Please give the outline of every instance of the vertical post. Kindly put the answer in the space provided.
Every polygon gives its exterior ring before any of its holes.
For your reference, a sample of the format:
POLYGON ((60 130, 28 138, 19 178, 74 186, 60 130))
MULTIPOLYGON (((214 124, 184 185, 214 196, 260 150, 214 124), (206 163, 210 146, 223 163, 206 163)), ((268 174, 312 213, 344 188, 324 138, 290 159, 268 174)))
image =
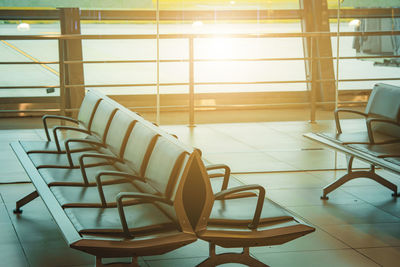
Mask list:
POLYGON ((159 24, 160 20, 159 11, 159 0, 157 0, 156 3, 156 121, 157 125, 160 125, 160 50, 159 43, 160 45, 159 38, 159 24))
MULTIPOLYGON (((329 102, 332 104, 326 105, 323 106, 327 108, 333 108, 333 104, 335 99, 335 85, 334 66, 332 56, 332 48, 330 36, 318 36, 311 40, 303 37, 303 48, 305 57, 315 57, 319 59, 315 61, 315 66, 311 67, 309 62, 305 61, 306 75, 309 77, 313 76, 316 82, 314 83, 309 83, 308 89, 310 92, 314 90, 316 94, 316 101, 329 102), (314 46, 311 54, 311 46, 314 46)), ((300 7, 303 11, 302 22, 301 20, 302 32, 330 32, 327 0, 299 0, 300 7)))
MULTIPOLYGON (((61 112, 61 115, 64 116, 66 115, 65 108, 66 110, 65 90, 65 72, 64 53, 64 40, 60 39, 58 39, 59 62, 59 74, 60 72, 59 78, 59 82, 60 88, 59 86, 60 93, 59 100, 61 112)), ((61 120, 62 125, 64 122, 64 120, 61 120)))
MULTIPOLYGON (((83 63, 75 63, 73 64, 64 64, 64 70, 65 92, 64 96, 66 108, 79 108, 85 94, 84 89, 84 78, 83 63), (67 87, 70 85, 83 85, 76 87, 67 87)), ((60 8, 60 20, 61 34, 65 35, 74 34, 79 35, 81 34, 80 27, 80 12, 79 8, 60 8)), ((82 53, 82 43, 81 39, 72 40, 70 39, 63 39, 63 59, 66 61, 82 61, 83 58, 82 53)))
POLYGON ((194 127, 194 119, 195 103, 194 82, 194 41, 192 35, 189 39, 189 127, 194 127))
POLYGON ((335 109, 339 108, 338 107, 339 95, 339 64, 340 44, 340 24, 341 18, 340 14, 341 6, 340 0, 338 0, 337 15, 337 42, 336 61, 336 72, 335 91, 335 109))
POLYGON ((311 106, 310 117, 310 121, 311 123, 315 123, 316 119, 316 111, 317 91, 318 84, 317 81, 317 74, 316 76, 317 70, 317 61, 315 53, 316 45, 316 37, 310 37, 309 40, 310 40, 309 45, 310 43, 310 60, 309 58, 310 64, 309 63, 310 69, 311 80, 310 89, 310 98, 311 106))

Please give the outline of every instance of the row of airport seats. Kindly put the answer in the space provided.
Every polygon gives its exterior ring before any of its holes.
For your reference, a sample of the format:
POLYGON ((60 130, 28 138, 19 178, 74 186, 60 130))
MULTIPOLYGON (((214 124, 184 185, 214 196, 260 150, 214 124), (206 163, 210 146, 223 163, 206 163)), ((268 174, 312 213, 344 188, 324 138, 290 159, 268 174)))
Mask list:
POLYGON ((168 133, 95 90, 88 90, 82 103, 77 119, 57 116, 47 116, 43 118, 47 141, 21 141, 10 144, 37 190, 16 202, 15 213, 22 213, 22 207, 40 195, 70 247, 96 256, 96 266, 103 266, 103 258, 133 257, 130 266, 138 266, 137 257, 162 254, 187 245, 199 239, 208 241, 210 254, 199 266, 212 266, 232 262, 241 263, 251 266, 267 266, 249 255, 249 247, 279 245, 313 232, 314 228, 306 224, 265 197, 265 189, 259 185, 241 185, 230 178, 230 168, 225 165, 205 165, 200 150, 189 147, 168 133), (86 134, 83 138, 60 139, 58 134, 62 131, 76 131, 86 134), (47 124, 52 119, 62 119, 77 125, 74 126, 57 126, 49 130, 47 124), (216 245, 228 248, 244 248, 242 253, 215 253, 216 245))
POLYGON ((364 111, 340 108, 335 110, 334 114, 336 126, 336 133, 330 133, 325 132, 317 133, 309 133, 304 136, 323 144, 338 151, 345 153, 347 157, 347 172, 346 174, 324 188, 322 198, 327 199, 327 194, 338 188, 345 183, 356 178, 368 178, 374 180, 393 191, 393 196, 398 196, 397 185, 393 183, 376 173, 375 167, 380 167, 396 174, 400 175, 400 87, 382 83, 379 83, 374 86, 369 97, 367 105, 364 111), (341 113, 351 113, 361 117, 366 122, 357 129, 347 130, 342 128, 340 117, 341 113), (354 159, 359 159, 369 164, 371 168, 367 171, 363 170, 353 170, 353 163, 354 159))

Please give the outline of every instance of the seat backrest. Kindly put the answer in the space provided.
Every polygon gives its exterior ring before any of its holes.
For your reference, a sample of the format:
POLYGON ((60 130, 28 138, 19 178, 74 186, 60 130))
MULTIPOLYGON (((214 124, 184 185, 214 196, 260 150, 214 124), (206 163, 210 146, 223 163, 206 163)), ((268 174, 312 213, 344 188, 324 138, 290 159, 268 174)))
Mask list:
POLYGON ((153 188, 161 195, 170 200, 178 181, 178 177, 181 171, 182 165, 188 153, 181 147, 162 136, 160 136, 157 141, 149 158, 144 176, 148 184, 153 188))
POLYGON ((99 103, 94 115, 90 130, 92 135, 96 136, 100 140, 104 143, 106 135, 112 120, 117 110, 117 108, 107 101, 104 101, 104 100, 99 103))
MULTIPOLYGON (((371 93, 366 109, 366 113, 371 117, 377 117, 386 119, 394 121, 400 123, 400 87, 390 85, 382 83, 377 83, 374 87, 371 93)), ((400 127, 399 127, 385 123, 375 123, 373 130, 393 137, 400 138, 400 127)))
POLYGON ((90 91, 87 91, 87 92, 81 104, 78 115, 77 119, 79 120, 86 129, 90 130, 91 125, 94 115, 99 104, 101 100, 102 100, 100 96, 97 95, 90 91))
MULTIPOLYGON (((135 173, 143 177, 148 160, 155 143, 158 136, 155 132, 140 122, 136 122, 129 136, 126 144, 123 149, 123 160, 128 167, 135 173)), ((124 169, 124 166, 117 166, 123 169, 124 169)), ((129 172, 131 170, 125 170, 129 172)))
POLYGON ((400 122, 400 87, 398 87, 382 83, 377 83, 374 87, 372 91, 365 111, 368 115, 377 116, 389 119, 400 122))
POLYGON ((110 126, 106 136, 105 143, 110 151, 115 155, 122 158, 123 154, 123 147, 125 147, 128 138, 131 132, 132 128, 136 122, 132 116, 125 112, 117 110, 111 122, 110 126))

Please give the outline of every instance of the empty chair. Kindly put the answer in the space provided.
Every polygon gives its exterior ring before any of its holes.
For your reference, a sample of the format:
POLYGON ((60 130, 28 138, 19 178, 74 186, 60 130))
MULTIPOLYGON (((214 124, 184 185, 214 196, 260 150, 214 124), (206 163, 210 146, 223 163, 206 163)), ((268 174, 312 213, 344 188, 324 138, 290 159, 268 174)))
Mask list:
MULTIPOLYGON (((76 143, 89 145, 91 150, 95 150, 101 147, 104 147, 108 132, 114 116, 117 110, 112 104, 106 101, 101 101, 98 106, 93 118, 90 135, 89 138, 68 140, 65 141, 65 146, 69 143, 76 143)), ((65 149, 72 153, 29 153, 29 156, 37 168, 78 168, 79 166, 77 161, 82 154, 87 152, 88 150, 77 152, 71 152, 67 146, 65 149)), ((119 129, 122 126, 113 124, 119 129)))
POLYGON ((350 144, 349 146, 356 149, 360 150, 379 158, 385 159, 398 165, 400 165, 400 160, 399 162, 400 154, 400 123, 394 122, 389 122, 384 120, 378 119, 367 119, 367 127, 369 138, 369 144, 350 144), (376 143, 376 132, 373 126, 376 123, 380 123, 381 127, 386 124, 386 125, 391 126, 391 136, 399 136, 399 138, 393 142, 387 143, 382 144, 376 143))
POLYGON ((75 177, 80 177, 80 173, 69 174, 70 180, 67 174, 65 180, 60 180, 55 181, 54 175, 49 185, 58 185, 51 188, 51 189, 62 207, 109 207, 116 206, 116 201, 115 196, 120 192, 139 191, 134 184, 133 178, 142 179, 145 175, 146 168, 158 136, 150 129, 138 121, 133 128, 126 143, 123 154, 121 156, 122 162, 118 161, 104 169, 100 167, 94 167, 84 168, 87 178, 87 187, 82 178, 77 180, 75 177), (64 186, 69 185, 74 181, 74 186, 64 186), (69 182, 69 184, 63 184, 63 182, 69 182))
POLYGON ((163 137, 159 137, 150 156, 146 170, 143 178, 132 179, 134 183, 142 193, 131 192, 121 193, 115 196, 115 202, 117 202, 118 208, 111 207, 103 208, 65 208, 65 212, 74 224, 76 229, 82 234, 124 234, 128 237, 138 234, 142 234, 157 231, 176 229, 179 227, 179 216, 174 209, 174 203, 177 190, 176 186, 180 183, 184 168, 188 160, 188 154, 180 147, 170 142, 163 137), (130 198, 138 201, 133 204, 126 204, 121 200, 130 198))
MULTIPOLYGON (((378 118, 385 121, 400 123, 400 88, 395 86, 381 83, 377 83, 374 87, 371 93, 366 107, 364 112, 348 109, 338 109, 334 111, 336 127, 336 134, 324 133, 319 134, 342 144, 365 144, 369 143, 368 133, 365 127, 357 131, 342 131, 339 115, 341 113, 350 113, 357 114, 366 119, 371 118, 378 118)), ((375 143, 381 143, 390 142, 394 139, 400 138, 400 135, 390 135, 392 126, 386 125, 378 124, 375 125, 375 143)))
MULTIPOLYGON (((43 116, 43 120, 44 130, 46 135, 47 141, 20 141, 21 144, 28 153, 44 152, 49 153, 65 153, 65 149, 63 141, 58 140, 57 132, 61 130, 76 131, 81 132, 85 134, 90 134, 94 115, 102 98, 100 96, 89 90, 85 95, 80 107, 77 119, 74 119, 69 117, 54 115, 47 115, 43 116), (50 133, 47 124, 47 120, 54 119, 66 121, 71 122, 77 125, 76 127, 64 126, 58 126, 54 128, 50 133)), ((87 148, 87 144, 76 144, 71 145, 71 151, 83 151, 87 148)))
POLYGON ((187 213, 198 238, 209 242, 210 257, 197 266, 214 266, 231 262, 245 264, 249 266, 267 266, 250 256, 248 247, 279 245, 313 232, 315 229, 296 218, 291 214, 265 197, 265 189, 259 185, 245 185, 223 190, 214 194, 211 185, 206 169, 199 155, 196 159, 197 166, 191 165, 201 174, 194 177, 188 177, 184 201, 187 213), (231 253, 215 254, 215 245, 227 248, 243 248, 243 253, 231 253), (251 191, 252 194, 245 196, 241 193, 251 191))
POLYGON ((347 163, 347 173, 333 182, 323 188, 323 192, 322 199, 328 199, 327 195, 348 181, 358 178, 369 178, 379 183, 393 191, 393 195, 397 196, 397 186, 375 172, 376 161, 367 160, 370 164, 370 171, 358 170, 353 170, 353 162, 358 150, 365 151, 371 154, 375 154, 369 150, 370 146, 389 144, 400 141, 400 134, 399 127, 395 125, 400 124, 400 87, 393 86, 388 84, 378 83, 374 87, 369 98, 368 103, 364 112, 345 109, 341 109, 335 110, 335 118, 337 134, 323 133, 315 133, 306 134, 305 136, 340 151, 345 152, 347 163), (357 131, 345 132, 342 129, 339 118, 340 112, 348 112, 361 115, 365 120, 365 127, 357 131), (356 151, 351 151, 354 147, 356 151))

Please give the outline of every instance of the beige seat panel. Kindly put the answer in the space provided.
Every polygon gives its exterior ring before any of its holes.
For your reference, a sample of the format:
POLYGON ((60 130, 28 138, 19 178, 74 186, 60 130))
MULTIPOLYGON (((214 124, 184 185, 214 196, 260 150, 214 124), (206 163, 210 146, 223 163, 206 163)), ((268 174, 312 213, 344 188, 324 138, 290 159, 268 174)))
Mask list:
MULTIPOLYGON (((86 187, 76 186, 52 186, 51 190, 57 199, 60 204, 64 207, 73 207, 86 206, 101 207, 101 201, 98 190, 97 186, 90 186, 86 187)), ((107 185, 103 186, 103 190, 106 201, 108 206, 116 206, 116 197, 118 193, 123 192, 138 192, 138 189, 130 183, 124 182, 126 183, 122 183, 107 185)), ((108 177, 109 180, 118 180, 122 177, 114 177, 110 176, 112 177, 108 177)))
POLYGON ((123 159, 127 166, 135 172, 143 175, 144 170, 146 166, 145 160, 146 154, 151 153, 152 147, 148 148, 151 146, 152 141, 156 135, 153 131, 146 126, 140 122, 137 122, 133 128, 131 133, 128 139, 124 152, 123 159))
MULTIPOLYGON (((67 154, 42 153, 30 153, 29 156, 32 161, 37 168, 71 168, 70 164, 68 160, 67 154)), ((90 153, 94 153, 97 151, 85 151, 83 152, 79 152, 71 153, 72 160, 75 168, 79 168, 79 158, 84 154, 90 153)), ((107 160, 95 158, 88 158, 84 160, 85 165, 90 165, 102 163, 107 163, 107 160)))
MULTIPOLYGON (((64 210, 77 230, 82 234, 95 233, 123 233, 120 219, 117 208, 67 208, 64 210)), ((177 225, 161 212, 154 204, 149 203, 147 204, 133 205, 124 207, 127 223, 132 234, 139 233, 151 232, 163 229, 176 229, 177 225)))
POLYGON ((101 101, 98 106, 94 115, 90 130, 92 135, 98 137, 96 138, 100 141, 104 141, 109 126, 111 122, 110 120, 114 115, 116 108, 112 105, 109 103, 105 101, 101 101))
POLYGON ((148 183, 159 192, 165 195, 172 193, 173 188, 180 170, 179 165, 183 162, 178 162, 180 157, 182 161, 183 160, 182 156, 184 152, 182 148, 171 142, 164 137, 159 137, 150 156, 148 164, 144 175, 148 183), (166 191, 171 189, 171 192, 166 191))
MULTIPOLYGON (((328 133, 318 133, 318 135, 322 136, 329 139, 333 141, 344 145, 347 144, 366 144, 370 142, 369 139, 367 131, 363 131, 365 132, 345 132, 340 134, 328 133)), ((377 142, 381 142, 383 141, 392 139, 392 137, 381 133, 377 133, 374 135, 376 143, 377 142)))
MULTIPOLYGON (((38 170, 39 172, 46 183, 50 186, 70 185, 79 186, 84 186, 81 170, 79 169, 55 168, 43 168, 38 170)), ((86 168, 86 172, 89 184, 89 185, 94 186, 96 185, 95 177, 99 171, 117 171, 114 166, 110 165, 103 165, 94 167, 86 168)), ((105 176, 102 181, 105 183, 108 181, 112 181, 114 178, 105 176)))
MULTIPOLYGON (((221 200, 215 200, 209 219, 208 225, 220 224, 227 225, 241 225, 246 227, 252 222, 255 210, 257 203, 257 197, 248 197, 244 198, 221 200)), ((283 221, 292 220, 293 218, 290 214, 270 201, 269 199, 265 199, 260 219, 260 224, 276 221, 283 221)))
POLYGON ((125 112, 117 111, 112 120, 105 140, 105 143, 109 151, 116 156, 120 157, 122 152, 122 148, 125 140, 126 134, 130 134, 129 128, 133 126, 134 119, 130 115, 125 112))
POLYGON ((81 104, 77 118, 82 124, 86 129, 90 130, 90 128, 94 113, 99 105, 99 101, 101 101, 101 98, 97 95, 88 90, 81 104))

